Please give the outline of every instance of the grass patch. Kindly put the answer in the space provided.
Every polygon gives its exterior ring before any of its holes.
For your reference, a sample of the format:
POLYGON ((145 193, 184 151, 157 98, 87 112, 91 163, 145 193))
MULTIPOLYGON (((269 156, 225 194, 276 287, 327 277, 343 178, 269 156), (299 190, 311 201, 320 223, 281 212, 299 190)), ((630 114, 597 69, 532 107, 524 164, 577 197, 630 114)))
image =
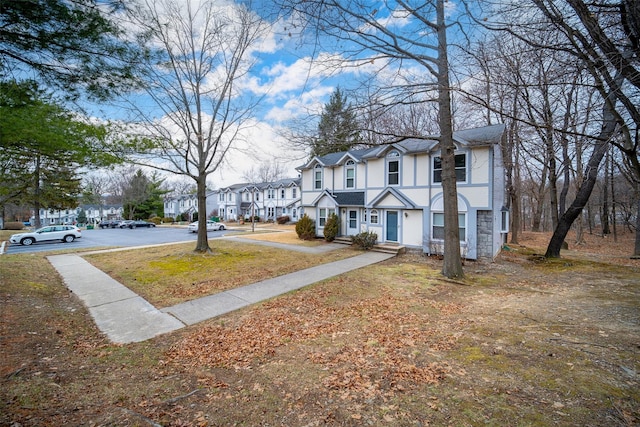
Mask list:
POLYGON ((87 260, 146 299, 156 307, 167 307, 182 302, 278 276, 356 255, 358 253, 347 248, 321 255, 308 254, 231 240, 216 239, 209 242, 213 254, 194 254, 192 243, 134 250, 87 255, 87 260))
MULTIPOLYGON (((443 425, 548 426, 600 425, 629 426, 640 423, 640 390, 638 386, 637 329, 640 275, 637 269, 576 263, 559 269, 535 265, 523 256, 517 261, 500 259, 495 264, 469 263, 464 285, 441 279, 439 262, 421 257, 402 256, 318 283, 314 285, 145 342, 119 346, 109 343, 96 329, 81 301, 68 291, 43 254, 0 256, 2 356, 0 360, 0 425, 293 425, 443 425)), ((260 263, 267 257, 270 265, 277 265, 289 251, 262 252, 270 248, 229 241, 213 255, 192 257, 192 245, 166 247, 166 254, 156 248, 102 254, 106 259, 118 257, 117 269, 145 264, 150 274, 188 277, 192 270, 204 274, 229 274, 223 269, 233 269, 232 258, 246 270, 270 268, 260 263)), ((330 254, 311 257, 324 261, 330 254)))

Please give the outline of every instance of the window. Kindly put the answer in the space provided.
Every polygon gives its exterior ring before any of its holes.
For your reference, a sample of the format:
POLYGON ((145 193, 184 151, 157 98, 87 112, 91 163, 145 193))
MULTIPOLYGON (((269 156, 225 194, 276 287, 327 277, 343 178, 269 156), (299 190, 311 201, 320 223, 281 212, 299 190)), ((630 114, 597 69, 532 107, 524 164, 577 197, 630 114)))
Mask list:
POLYGON ((327 212, 326 208, 320 208, 319 211, 319 216, 318 221, 319 227, 324 227, 327 217, 327 212))
POLYGON ((322 177, 323 173, 322 170, 322 166, 318 164, 318 165, 315 166, 314 171, 314 189, 318 190, 322 189, 322 177))
POLYGON ((396 151, 391 151, 387 156, 387 185, 399 185, 399 160, 400 154, 396 151))
POLYGON ((269 189, 268 192, 268 199, 274 199, 275 197, 275 190, 273 189, 269 189))
POLYGON ((501 211, 501 233, 508 233, 509 231, 509 211, 505 208, 504 207, 501 211))
POLYGON ((349 189, 355 188, 355 163, 353 160, 349 160, 346 164, 345 173, 345 187, 349 189))
POLYGON ((351 229, 355 229, 357 226, 357 211, 355 210, 349 210, 349 228, 351 229))
POLYGON ((285 198, 285 189, 281 189, 281 193, 280 198, 283 199, 285 198))
POLYGON ((268 207, 267 210, 267 217, 270 218, 271 218, 275 216, 274 212, 274 208, 272 207, 268 207))
MULTIPOLYGON (((466 154, 455 154, 455 160, 456 182, 466 182, 466 154)), ((438 156, 434 157, 433 166, 433 182, 437 183, 442 182, 442 158, 438 156)))
MULTIPOLYGON (((432 239, 440 240, 444 240, 444 213, 433 213, 432 232, 432 239)), ((462 242, 466 241, 466 213, 458 213, 459 231, 459 237, 462 242)))
POLYGON ((292 210, 292 218, 295 219, 297 218, 297 210, 298 209, 294 208, 292 210))
POLYGON ((292 198, 296 198, 297 196, 297 188, 293 187, 295 188, 292 188, 292 198))
POLYGON ((250 199, 250 194, 249 192, 245 192, 244 195, 244 199, 245 201, 249 201, 250 199))
POLYGON ((370 223, 373 224, 378 224, 379 220, 378 210, 374 209, 370 211, 370 223))
POLYGON ((320 208, 319 210, 318 223, 319 227, 324 227, 325 224, 327 219, 330 215, 335 213, 335 209, 320 208))
POLYGON ((224 202, 225 198, 225 197, 224 193, 220 193, 219 196, 219 201, 224 202))

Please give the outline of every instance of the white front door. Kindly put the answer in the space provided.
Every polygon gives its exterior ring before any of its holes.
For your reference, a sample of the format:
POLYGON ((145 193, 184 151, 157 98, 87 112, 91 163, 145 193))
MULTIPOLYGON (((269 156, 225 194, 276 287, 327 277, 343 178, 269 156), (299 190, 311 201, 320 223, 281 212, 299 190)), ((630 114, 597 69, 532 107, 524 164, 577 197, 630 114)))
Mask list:
POLYGON ((358 234, 359 230, 358 223, 358 210, 353 209, 349 209, 347 212, 347 219, 346 217, 347 225, 347 230, 346 234, 350 236, 358 234))

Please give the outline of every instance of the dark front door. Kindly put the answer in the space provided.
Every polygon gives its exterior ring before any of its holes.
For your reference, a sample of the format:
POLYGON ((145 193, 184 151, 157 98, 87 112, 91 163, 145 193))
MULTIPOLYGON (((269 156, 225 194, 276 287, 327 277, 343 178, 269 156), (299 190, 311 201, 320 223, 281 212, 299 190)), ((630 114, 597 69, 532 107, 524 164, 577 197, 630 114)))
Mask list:
POLYGON ((398 211, 386 211, 386 241, 398 242, 398 211))

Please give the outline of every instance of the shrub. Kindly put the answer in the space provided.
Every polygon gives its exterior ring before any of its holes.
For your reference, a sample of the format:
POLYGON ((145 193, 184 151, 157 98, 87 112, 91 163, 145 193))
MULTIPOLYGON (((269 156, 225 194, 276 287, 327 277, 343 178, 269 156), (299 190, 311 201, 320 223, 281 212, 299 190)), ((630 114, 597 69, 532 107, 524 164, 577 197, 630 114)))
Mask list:
POLYGON ((155 224, 156 225, 158 225, 162 223, 162 219, 159 217, 156 216, 154 217, 149 218, 149 222, 151 222, 155 224))
POLYGON ((24 224, 21 222, 5 222, 4 225, 4 229, 7 230, 21 230, 24 228, 24 224))
POLYGON ((366 250, 370 249, 375 245, 378 235, 374 232, 362 232, 358 234, 351 237, 352 243, 361 249, 366 250))
POLYGON ((339 233, 340 224, 339 217, 334 213, 329 216, 326 222, 324 228, 324 237, 327 242, 332 242, 339 233))
POLYGON ((162 219, 162 223, 171 223, 175 222, 175 219, 172 217, 163 217, 162 219))
POLYGON ((313 240, 315 237, 315 221, 311 219, 308 215, 304 214, 299 220, 296 224, 296 232, 299 238, 303 240, 313 240))
POLYGON ((289 222, 290 221, 290 217, 285 215, 286 216, 281 216, 276 219, 276 220, 278 224, 283 225, 289 222))

